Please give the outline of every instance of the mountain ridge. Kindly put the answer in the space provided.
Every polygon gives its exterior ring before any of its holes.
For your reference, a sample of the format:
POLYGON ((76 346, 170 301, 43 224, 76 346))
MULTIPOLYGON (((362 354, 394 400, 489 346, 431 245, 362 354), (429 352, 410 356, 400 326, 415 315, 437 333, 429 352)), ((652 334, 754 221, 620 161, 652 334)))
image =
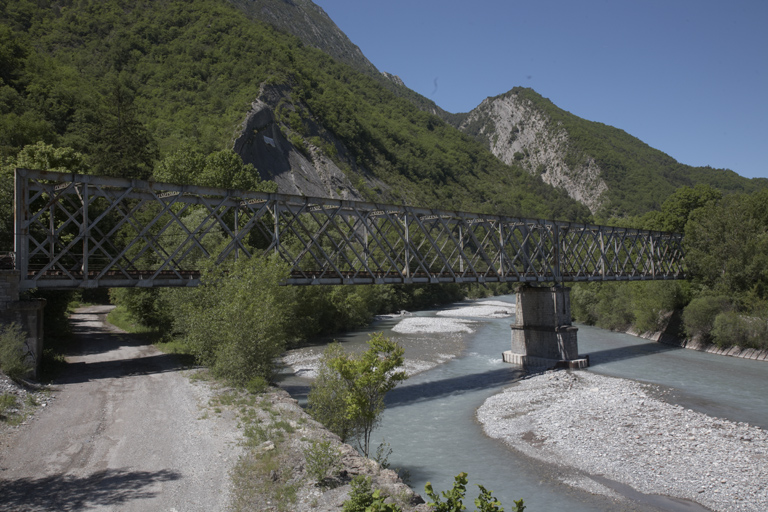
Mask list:
MULTIPOLYGON (((437 116, 482 143, 505 164, 519 166, 550 185, 564 190, 601 219, 640 215, 650 210, 656 210, 677 187, 707 184, 728 192, 746 192, 768 186, 768 180, 759 178, 750 180, 730 170, 687 166, 618 128, 580 118, 563 110, 531 89, 516 87, 505 93, 486 99, 468 113, 449 113, 432 101, 409 89, 396 75, 378 70, 335 24, 323 10, 309 0, 291 0, 285 9, 314 13, 313 23, 297 22, 297 16, 291 15, 292 23, 286 23, 288 16, 277 19, 271 14, 260 17, 254 8, 249 10, 250 15, 271 23, 337 59, 374 78, 395 94, 406 99, 420 109, 437 116), (645 189, 638 202, 632 188, 645 189), (332 34, 324 38, 317 38, 318 31, 332 34)), ((276 9, 277 4, 286 5, 282 0, 255 0, 245 3, 265 9, 276 9)), ((243 0, 229 0, 236 4, 243 4, 243 0)))
POLYGON ((681 186, 709 185, 726 192, 749 192, 768 186, 768 178, 745 178, 730 170, 687 166, 620 129, 603 123, 585 120, 562 109, 530 88, 516 87, 503 94, 487 98, 477 107, 465 115, 454 119, 455 126, 483 143, 495 155, 507 164, 516 163, 554 187, 565 187, 570 196, 588 206, 591 212, 601 219, 640 215, 651 210, 658 210, 665 199, 681 186))
MULTIPOLYGON (((448 209, 587 222, 591 212, 604 219, 642 214, 657 207, 675 186, 697 182, 694 178, 677 179, 675 161, 664 155, 672 180, 663 181, 646 167, 636 171, 624 160, 623 147, 637 154, 639 145, 626 145, 615 128, 601 133, 596 126, 563 111, 531 90, 516 88, 506 95, 524 98, 528 128, 509 141, 523 118, 489 121, 481 107, 467 114, 450 114, 405 86, 395 75, 379 72, 323 11, 309 0, 208 0, 147 2, 50 0, 41 2, 20 0, 0 7, 0 56, 3 66, 0 101, 0 152, 6 157, 37 141, 74 148, 92 161, 114 156, 102 142, 106 122, 119 122, 121 112, 128 112, 141 137, 134 139, 151 173, 151 161, 190 145, 208 152, 229 147, 286 193, 416 204, 448 209), (606 149, 598 139, 606 135, 624 144, 606 149), (528 135, 551 133, 549 138, 528 135)), ((737 179, 717 184, 723 188, 747 188, 748 182, 737 179)), ((723 178, 720 171, 701 171, 711 183, 723 178)), ((134 153, 126 152, 123 161, 129 167, 134 153)), ((481 103, 487 111, 501 99, 481 103)))

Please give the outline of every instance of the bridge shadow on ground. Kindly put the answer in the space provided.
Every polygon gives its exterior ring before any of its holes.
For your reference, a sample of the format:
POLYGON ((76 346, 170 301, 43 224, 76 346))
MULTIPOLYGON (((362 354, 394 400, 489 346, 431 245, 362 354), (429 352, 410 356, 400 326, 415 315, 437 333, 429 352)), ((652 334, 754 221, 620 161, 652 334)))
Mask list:
POLYGON ((412 404, 461 393, 477 391, 499 387, 513 383, 529 373, 517 366, 509 365, 509 367, 501 368, 480 373, 460 376, 414 384, 404 384, 387 393, 385 400, 387 407, 394 407, 412 404))
POLYGON ((155 374, 180 371, 191 367, 184 364, 179 356, 172 354, 165 354, 161 354, 138 358, 93 362, 73 362, 67 363, 64 373, 55 380, 54 384, 69 384, 101 379, 120 378, 139 375, 155 374))
POLYGON ((88 355, 104 353, 124 347, 136 347, 149 344, 147 336, 109 330, 111 329, 102 325, 94 325, 94 320, 77 315, 73 315, 69 320, 73 336, 75 341, 67 346, 66 355, 88 355))
POLYGON ((143 335, 114 331, 112 327, 102 324, 99 319, 102 315, 77 313, 70 318, 75 341, 69 345, 66 355, 68 360, 63 366, 53 384, 69 384, 101 379, 129 377, 135 375, 155 374, 178 371, 189 368, 192 364, 191 357, 175 354, 166 354, 150 346, 151 342, 143 335))
POLYGON ((640 344, 587 352, 589 356, 589 362, 591 367, 609 363, 632 359, 663 353, 684 350, 684 348, 678 346, 649 341, 649 342, 640 344))
POLYGON ((64 511, 89 509, 96 506, 106 506, 115 507, 123 503, 133 500, 150 498, 156 495, 161 488, 155 484, 181 479, 182 475, 176 471, 164 470, 151 472, 145 471, 128 471, 120 469, 107 469, 82 477, 66 474, 55 475, 38 479, 24 478, 11 481, 0 480, 0 510, 14 511, 21 510, 33 512, 57 510, 64 511))

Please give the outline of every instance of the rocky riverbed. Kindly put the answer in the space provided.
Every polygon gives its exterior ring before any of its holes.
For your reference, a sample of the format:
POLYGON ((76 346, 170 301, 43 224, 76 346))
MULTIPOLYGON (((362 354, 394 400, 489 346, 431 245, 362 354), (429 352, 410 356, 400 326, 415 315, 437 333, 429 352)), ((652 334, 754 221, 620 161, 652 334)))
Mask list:
MULTIPOLYGON (((515 304, 494 300, 483 299, 456 307, 437 312, 435 316, 420 316, 404 311, 399 314, 379 316, 372 325, 372 332, 376 332, 376 327, 383 321, 393 321, 397 324, 391 327, 390 338, 400 344, 405 350, 404 370, 411 376, 445 363, 459 356, 466 347, 465 335, 473 333, 482 319, 511 317, 515 311, 515 304), (438 339, 434 338, 435 333, 441 335, 438 339)), ((310 379, 316 378, 325 344, 290 350, 282 356, 282 362, 288 371, 295 376, 310 379)), ((367 349, 365 342, 351 342, 347 339, 344 344, 345 349, 356 353, 367 349)))
POLYGON ((664 401, 661 389, 632 381, 601 376, 586 372, 555 371, 532 376, 512 385, 503 392, 487 399, 476 413, 486 433, 529 456, 564 468, 563 481, 570 485, 623 500, 635 498, 657 504, 664 510, 768 511, 768 433, 757 427, 708 416, 664 401))

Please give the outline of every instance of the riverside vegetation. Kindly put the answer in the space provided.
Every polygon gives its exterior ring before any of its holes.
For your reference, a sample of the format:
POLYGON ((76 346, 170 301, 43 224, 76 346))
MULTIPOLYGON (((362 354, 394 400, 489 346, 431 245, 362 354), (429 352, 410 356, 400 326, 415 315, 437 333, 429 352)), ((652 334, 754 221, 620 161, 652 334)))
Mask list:
POLYGON ((737 345, 743 348, 768 349, 768 190, 764 189, 747 194, 724 194, 710 187, 701 185, 693 188, 682 187, 666 200, 662 209, 626 221, 630 226, 685 233, 684 244, 689 281, 639 283, 592 283, 575 285, 572 294, 572 314, 576 320, 608 329, 619 330, 633 329, 642 332, 666 331, 682 338, 686 337, 721 346, 737 345))

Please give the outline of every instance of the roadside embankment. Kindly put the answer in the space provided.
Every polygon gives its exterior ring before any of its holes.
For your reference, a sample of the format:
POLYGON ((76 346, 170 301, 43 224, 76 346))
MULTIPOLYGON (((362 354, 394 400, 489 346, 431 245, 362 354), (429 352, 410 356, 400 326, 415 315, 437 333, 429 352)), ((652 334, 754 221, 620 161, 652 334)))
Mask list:
MULTIPOLYGON (((655 503, 665 510, 674 510, 681 499, 697 503, 715 511, 733 511, 756 512, 768 510, 768 433, 757 427, 711 417, 663 401, 654 387, 630 381, 582 372, 556 371, 532 376, 512 385, 503 392, 487 399, 476 413, 486 434, 531 457, 563 467, 564 483, 621 500, 634 499, 655 503), (630 486, 634 491, 626 492, 625 486, 630 486)), ((691 502, 678 510, 697 510, 691 502)))
POLYGON ((340 510, 349 496, 352 478, 359 475, 371 478, 372 489, 379 489, 405 512, 421 512, 430 510, 421 498, 402 482, 395 471, 383 468, 375 461, 362 456, 351 446, 341 442, 339 438, 309 416, 288 393, 279 389, 271 388, 262 395, 251 395, 247 392, 229 390, 210 403, 215 413, 222 414, 224 408, 237 411, 247 440, 245 452, 231 474, 234 486, 232 509, 239 512, 252 511, 328 512, 340 510), (318 482, 315 471, 320 467, 325 467, 327 476, 318 482))

